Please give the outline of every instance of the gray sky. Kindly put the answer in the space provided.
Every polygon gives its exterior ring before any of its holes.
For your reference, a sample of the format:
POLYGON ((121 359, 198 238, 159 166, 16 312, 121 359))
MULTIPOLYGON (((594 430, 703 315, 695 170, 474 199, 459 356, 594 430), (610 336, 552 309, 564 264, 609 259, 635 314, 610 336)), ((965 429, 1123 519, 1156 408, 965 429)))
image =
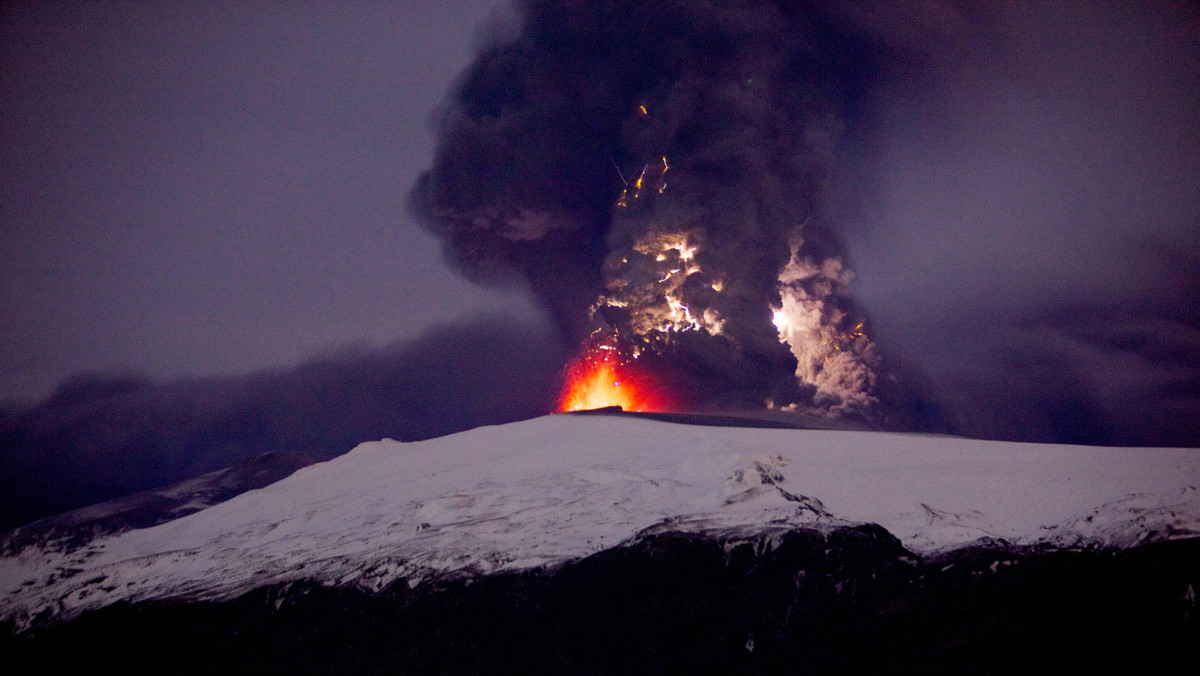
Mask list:
POLYGON ((501 4, 495 0, 430 0, 405 2, 289 3, 272 2, 6 3, 0 6, 0 358, 0 399, 42 397, 63 377, 82 370, 132 370, 158 377, 233 373, 292 363, 349 344, 377 344, 415 336, 430 325, 483 311, 533 312, 518 294, 484 290, 451 275, 433 239, 413 226, 404 209, 405 195, 418 171, 428 164, 434 141, 428 118, 474 52, 482 22, 501 4))
POLYGON ((855 243, 859 272, 872 275, 860 290, 881 306, 908 301, 923 323, 937 319, 937 306, 986 305, 991 309, 1035 306, 1047 302, 1099 302, 1141 294, 1178 292, 1165 271, 1200 250, 1200 26, 1195 9, 1178 2, 1130 3, 1097 0, 1089 3, 999 2, 993 10, 991 42, 975 39, 953 61, 930 68, 922 78, 907 79, 881 93, 872 106, 878 116, 873 151, 859 156, 871 204, 849 227, 860 231, 855 243), (937 295, 938 303, 911 303, 937 295))

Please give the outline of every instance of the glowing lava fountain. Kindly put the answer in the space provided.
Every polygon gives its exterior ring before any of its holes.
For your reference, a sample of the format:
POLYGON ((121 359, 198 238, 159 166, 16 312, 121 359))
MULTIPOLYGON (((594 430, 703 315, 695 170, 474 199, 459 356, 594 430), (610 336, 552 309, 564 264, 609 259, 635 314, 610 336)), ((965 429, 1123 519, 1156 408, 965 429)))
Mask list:
POLYGON ((559 401, 558 410, 564 412, 618 406, 627 411, 665 411, 673 408, 654 378, 623 355, 615 340, 609 339, 593 339, 586 342, 581 353, 567 368, 565 381, 559 401))

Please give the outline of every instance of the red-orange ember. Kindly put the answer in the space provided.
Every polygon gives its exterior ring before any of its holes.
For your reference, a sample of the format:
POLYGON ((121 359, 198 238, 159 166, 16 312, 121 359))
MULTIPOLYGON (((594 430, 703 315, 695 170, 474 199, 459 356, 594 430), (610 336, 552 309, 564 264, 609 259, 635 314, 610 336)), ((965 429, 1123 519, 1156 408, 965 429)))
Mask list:
POLYGON ((599 340, 593 339, 586 342, 582 351, 567 368, 565 381, 558 408, 563 412, 618 406, 627 411, 658 411, 667 410, 671 407, 652 378, 636 365, 634 358, 625 356, 614 339, 608 338, 599 340))

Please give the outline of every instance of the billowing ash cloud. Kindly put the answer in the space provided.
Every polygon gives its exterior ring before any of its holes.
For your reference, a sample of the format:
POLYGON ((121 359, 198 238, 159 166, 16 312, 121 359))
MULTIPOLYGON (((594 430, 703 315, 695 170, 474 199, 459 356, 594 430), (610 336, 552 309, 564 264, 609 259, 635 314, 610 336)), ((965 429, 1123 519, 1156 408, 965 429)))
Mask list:
POLYGON ((829 14, 813 3, 772 1, 703 2, 675 0, 609 2, 529 0, 520 4, 520 32, 485 48, 463 78, 437 119, 442 136, 435 162, 412 190, 413 205, 424 226, 443 238, 452 261, 469 277, 486 282, 522 276, 577 340, 603 320, 633 357, 645 355, 692 375, 701 390, 700 403, 815 408, 837 415, 872 415, 878 406, 879 356, 848 293, 849 271, 827 200, 832 160, 859 92, 871 82, 881 53, 854 22, 829 14))
POLYGON ((481 282, 524 277, 576 340, 603 323, 617 330, 621 348, 679 376, 701 404, 794 406, 836 416, 863 417, 895 427, 922 426, 1005 439, 1132 444, 1196 444, 1200 412, 1196 273, 1200 235, 1200 6, 1179 0, 1067 2, 919 0, 883 3, 763 0, 519 2, 520 27, 483 49, 437 117, 442 139, 434 164, 412 191, 413 204, 425 227, 441 236, 457 268, 481 282))

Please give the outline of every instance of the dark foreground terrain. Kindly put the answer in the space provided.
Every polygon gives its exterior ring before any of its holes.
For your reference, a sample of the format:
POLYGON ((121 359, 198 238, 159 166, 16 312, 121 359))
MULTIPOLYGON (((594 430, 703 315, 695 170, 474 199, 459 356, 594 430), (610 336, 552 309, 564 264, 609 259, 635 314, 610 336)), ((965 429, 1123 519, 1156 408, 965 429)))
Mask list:
POLYGON ((1200 539, 1175 540, 1118 552, 1018 550, 998 541, 923 560, 905 550, 888 532, 874 525, 823 532, 808 530, 767 531, 756 535, 656 533, 556 569, 421 584, 411 589, 402 583, 379 593, 296 584, 263 588, 226 602, 160 602, 112 606, 64 623, 14 637, 9 627, 0 630, 0 655, 20 673, 112 668, 121 673, 427 673, 596 674, 625 673, 800 674, 853 673, 1045 673, 1195 665, 1200 657, 1200 630, 1194 592, 1200 584, 1200 539))

